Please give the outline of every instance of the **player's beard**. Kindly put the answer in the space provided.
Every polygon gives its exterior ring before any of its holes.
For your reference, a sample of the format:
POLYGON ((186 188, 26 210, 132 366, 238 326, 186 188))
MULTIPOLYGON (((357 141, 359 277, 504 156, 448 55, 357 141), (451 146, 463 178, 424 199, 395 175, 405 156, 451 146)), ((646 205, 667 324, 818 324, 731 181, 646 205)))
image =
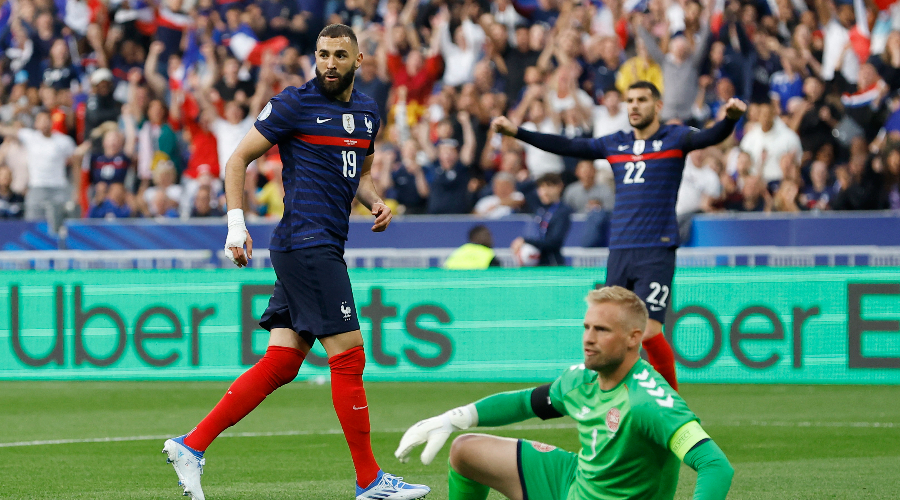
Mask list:
POLYGON ((353 85, 355 73, 355 68, 351 67, 346 73, 342 75, 336 71, 330 72, 322 74, 316 66, 315 70, 316 78, 319 84, 319 86, 325 94, 331 97, 335 97, 341 94, 353 85), (331 76, 337 76, 338 80, 335 82, 330 82, 325 79, 326 75, 331 76))
POLYGON ((645 129, 653 123, 656 119, 656 115, 655 110, 648 115, 642 117, 638 123, 631 123, 632 127, 636 130, 641 130, 645 129))

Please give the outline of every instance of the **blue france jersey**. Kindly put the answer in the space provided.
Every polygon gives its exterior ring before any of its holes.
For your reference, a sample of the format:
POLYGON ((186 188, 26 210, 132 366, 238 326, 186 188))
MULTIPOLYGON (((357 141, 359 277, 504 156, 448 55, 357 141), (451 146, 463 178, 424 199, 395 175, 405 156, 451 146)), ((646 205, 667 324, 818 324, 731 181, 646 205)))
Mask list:
POLYGON ((678 191, 681 183, 687 149, 686 139, 695 129, 686 126, 664 125, 648 140, 635 140, 633 131, 619 132, 596 139, 595 147, 611 164, 616 184, 615 203, 611 223, 609 248, 667 247, 679 245, 679 236, 675 208, 678 191))
POLYGON ((289 87, 270 100, 258 117, 254 127, 268 140, 278 145, 283 167, 285 213, 272 235, 270 250, 283 251, 332 244, 343 249, 348 233, 351 202, 356 192, 365 157, 374 153, 374 140, 381 124, 376 103, 366 95, 354 90, 348 103, 328 97, 321 92, 317 82, 314 78, 300 87, 289 87))

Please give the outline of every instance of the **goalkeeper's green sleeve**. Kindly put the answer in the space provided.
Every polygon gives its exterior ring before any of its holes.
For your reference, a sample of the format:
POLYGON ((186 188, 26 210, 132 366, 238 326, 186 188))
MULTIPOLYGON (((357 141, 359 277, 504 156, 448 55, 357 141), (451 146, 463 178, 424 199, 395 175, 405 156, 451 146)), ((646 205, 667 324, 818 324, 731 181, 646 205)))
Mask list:
POLYGON ((724 500, 729 490, 734 473, 734 469, 721 449, 710 439, 702 442, 689 451, 684 458, 684 463, 696 470, 698 474, 694 493, 693 500, 724 500))
POLYGON ((522 421, 536 416, 531 404, 531 395, 534 389, 530 389, 500 393, 486 397, 474 403, 477 413, 477 425, 490 427, 506 425, 522 421))

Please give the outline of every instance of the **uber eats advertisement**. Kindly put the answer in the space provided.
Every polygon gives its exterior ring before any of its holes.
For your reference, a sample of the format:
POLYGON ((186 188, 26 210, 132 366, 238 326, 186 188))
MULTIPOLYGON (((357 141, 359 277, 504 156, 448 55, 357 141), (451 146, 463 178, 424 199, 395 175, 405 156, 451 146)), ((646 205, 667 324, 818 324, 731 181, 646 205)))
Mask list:
MULTIPOLYGON (((271 270, 238 269, 201 271, 134 271, 0 272, 0 380, 233 379, 257 361, 265 351, 267 333, 257 323, 266 306, 276 277, 271 270)), ((680 381, 700 383, 773 383, 900 384, 900 270, 847 268, 801 269, 682 268, 678 270, 670 293, 654 297, 668 306, 666 333, 675 350, 680 381)), ((547 381, 579 361, 585 293, 604 280, 604 269, 559 268, 473 271, 413 270, 351 270, 355 306, 367 347, 366 379, 404 381, 547 381)), ((329 375, 323 349, 315 347, 297 379, 314 379, 329 375)), ((333 305, 346 314, 348 305, 337 302, 333 305)))

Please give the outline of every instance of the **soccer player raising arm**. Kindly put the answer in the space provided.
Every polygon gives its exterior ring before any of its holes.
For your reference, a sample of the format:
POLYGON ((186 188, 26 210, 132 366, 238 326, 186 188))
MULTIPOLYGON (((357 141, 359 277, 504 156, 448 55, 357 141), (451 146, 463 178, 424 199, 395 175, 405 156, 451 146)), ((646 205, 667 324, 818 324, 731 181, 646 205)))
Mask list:
POLYGON ((638 357, 648 312, 643 301, 631 291, 615 286, 589 291, 583 338, 584 363, 567 369, 555 382, 535 388, 498 394, 419 422, 405 432, 394 455, 406 462, 412 449, 425 442, 421 462, 429 464, 452 432, 477 427, 496 427, 536 417, 547 419, 568 416, 577 421, 581 448, 574 454, 539 442, 467 433, 455 439, 450 449, 449 500, 485 500, 491 487, 511 499, 572 500, 598 499, 665 500, 674 498, 681 460, 698 472, 694 500, 725 500, 734 472, 722 450, 710 439, 684 401, 649 364, 638 357))
POLYGON ((726 117, 704 131, 683 125, 661 124, 659 114, 663 105, 659 91, 651 82, 639 81, 631 85, 625 94, 629 121, 633 130, 589 139, 538 133, 518 128, 506 117, 495 118, 492 124, 494 131, 516 138, 546 151, 564 156, 592 159, 607 158, 612 168, 615 180, 615 203, 611 219, 606 286, 618 285, 630 289, 643 299, 649 311, 649 319, 643 335, 643 346, 653 367, 677 390, 674 355, 662 332, 675 268, 678 228, 675 207, 687 153, 714 145, 727 138, 746 109, 746 103, 732 98, 725 105, 726 117))

